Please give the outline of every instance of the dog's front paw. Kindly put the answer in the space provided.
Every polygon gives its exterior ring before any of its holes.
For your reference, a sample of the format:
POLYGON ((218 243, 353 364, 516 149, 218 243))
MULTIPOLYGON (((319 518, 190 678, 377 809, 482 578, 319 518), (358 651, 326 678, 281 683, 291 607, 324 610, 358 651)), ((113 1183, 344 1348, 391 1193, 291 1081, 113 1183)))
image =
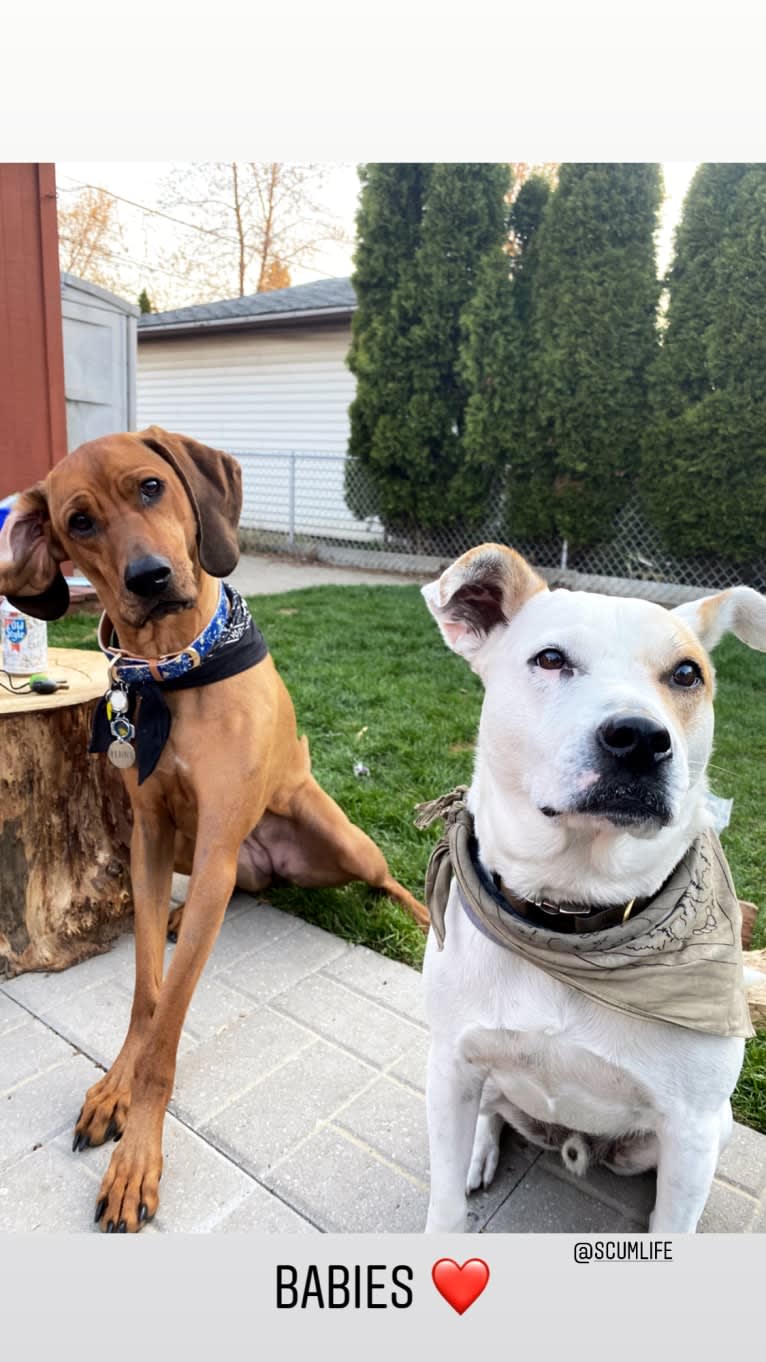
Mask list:
POLYGON ((466 1181, 466 1191, 468 1195, 482 1187, 487 1188, 491 1185, 497 1170, 500 1152, 500 1136, 503 1124, 502 1118, 494 1114, 489 1116, 480 1115, 477 1125, 470 1165, 466 1181))
POLYGON ((152 1220, 159 1206, 158 1186, 162 1171, 161 1142, 140 1140, 128 1134, 115 1151, 101 1185, 96 1206, 95 1221, 105 1233, 134 1233, 140 1230, 143 1224, 152 1220))
POLYGON ((72 1150, 77 1151, 102 1144, 110 1139, 120 1140, 125 1127, 131 1102, 130 1074, 116 1064, 107 1074, 88 1090, 75 1126, 72 1150))

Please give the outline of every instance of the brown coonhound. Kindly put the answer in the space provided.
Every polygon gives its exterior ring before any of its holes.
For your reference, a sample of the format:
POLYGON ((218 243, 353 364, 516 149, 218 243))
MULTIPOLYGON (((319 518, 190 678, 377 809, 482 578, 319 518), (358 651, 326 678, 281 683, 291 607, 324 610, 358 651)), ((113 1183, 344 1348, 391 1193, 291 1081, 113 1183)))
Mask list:
MULTIPOLYGON (((232 602, 218 581, 232 571, 239 557, 237 528, 241 504, 241 469, 235 458, 154 426, 142 432, 111 435, 80 446, 18 500, 4 528, 0 553, 0 589, 28 613, 51 619, 65 613, 69 596, 59 565, 71 558, 91 581, 108 618, 116 675, 126 656, 147 663, 158 686, 165 727, 152 772, 142 780, 139 762, 123 770, 133 810, 131 869, 135 910, 135 991, 127 1036, 109 1072, 87 1092, 75 1129, 76 1149, 119 1138, 97 1198, 96 1220, 106 1232, 134 1232, 157 1211, 164 1116, 174 1082, 177 1049, 185 1015, 235 886, 258 893, 277 875, 309 888, 362 880, 399 901, 422 927, 428 922, 425 909, 391 875, 381 851, 333 802, 312 777, 307 740, 298 736, 292 701, 269 655, 234 674, 186 689, 163 685, 162 659, 197 656, 183 653, 232 602), (171 964, 163 978, 163 954, 173 868, 191 876, 171 964)), ((140 739, 147 688, 127 714, 109 710, 108 725, 122 717, 115 742, 132 749, 131 726, 140 739)))

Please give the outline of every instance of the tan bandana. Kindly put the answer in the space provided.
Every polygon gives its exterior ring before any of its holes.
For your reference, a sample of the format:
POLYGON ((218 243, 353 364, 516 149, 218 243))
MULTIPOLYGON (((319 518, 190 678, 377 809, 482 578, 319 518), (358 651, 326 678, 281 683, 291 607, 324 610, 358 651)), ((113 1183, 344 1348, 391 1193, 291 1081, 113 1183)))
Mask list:
POLYGON ((426 878, 426 899, 440 950, 445 939, 445 912, 454 875, 464 910, 480 931, 568 985, 613 1009, 724 1037, 753 1035, 743 980, 740 909, 727 863, 716 834, 709 830, 698 837, 655 897, 635 917, 604 930, 565 935, 528 922, 514 913, 477 867, 473 819, 464 802, 465 786, 417 809, 417 825, 423 828, 441 816, 446 830, 430 857, 426 878))

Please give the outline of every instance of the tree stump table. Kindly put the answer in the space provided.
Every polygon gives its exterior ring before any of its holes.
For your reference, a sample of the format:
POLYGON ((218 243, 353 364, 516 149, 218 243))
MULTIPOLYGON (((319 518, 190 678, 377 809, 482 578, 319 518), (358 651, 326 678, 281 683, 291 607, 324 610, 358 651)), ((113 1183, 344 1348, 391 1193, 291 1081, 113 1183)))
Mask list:
POLYGON ((26 970, 58 970, 103 950, 128 925, 132 912, 129 866, 130 805, 120 772, 103 757, 88 754, 93 712, 108 683, 106 660, 97 652, 50 648, 47 675, 68 681, 69 688, 48 696, 29 694, 13 695, 0 688, 0 973, 10 977, 26 970))

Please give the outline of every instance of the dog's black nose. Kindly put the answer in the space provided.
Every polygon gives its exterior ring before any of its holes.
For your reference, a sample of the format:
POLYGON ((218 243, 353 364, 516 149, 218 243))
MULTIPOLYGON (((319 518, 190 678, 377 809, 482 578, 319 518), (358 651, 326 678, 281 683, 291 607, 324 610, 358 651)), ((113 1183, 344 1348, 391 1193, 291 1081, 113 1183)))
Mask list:
POLYGON ((642 716, 624 716, 620 715, 606 721, 598 729, 596 735, 599 746, 614 759, 633 771, 648 771, 672 756, 672 744, 670 734, 666 728, 652 720, 642 716))
POLYGON ((148 555, 132 560, 125 569, 124 578, 125 586, 133 593, 144 598, 160 595, 167 586, 172 573, 171 564, 164 558, 152 555, 148 555))

